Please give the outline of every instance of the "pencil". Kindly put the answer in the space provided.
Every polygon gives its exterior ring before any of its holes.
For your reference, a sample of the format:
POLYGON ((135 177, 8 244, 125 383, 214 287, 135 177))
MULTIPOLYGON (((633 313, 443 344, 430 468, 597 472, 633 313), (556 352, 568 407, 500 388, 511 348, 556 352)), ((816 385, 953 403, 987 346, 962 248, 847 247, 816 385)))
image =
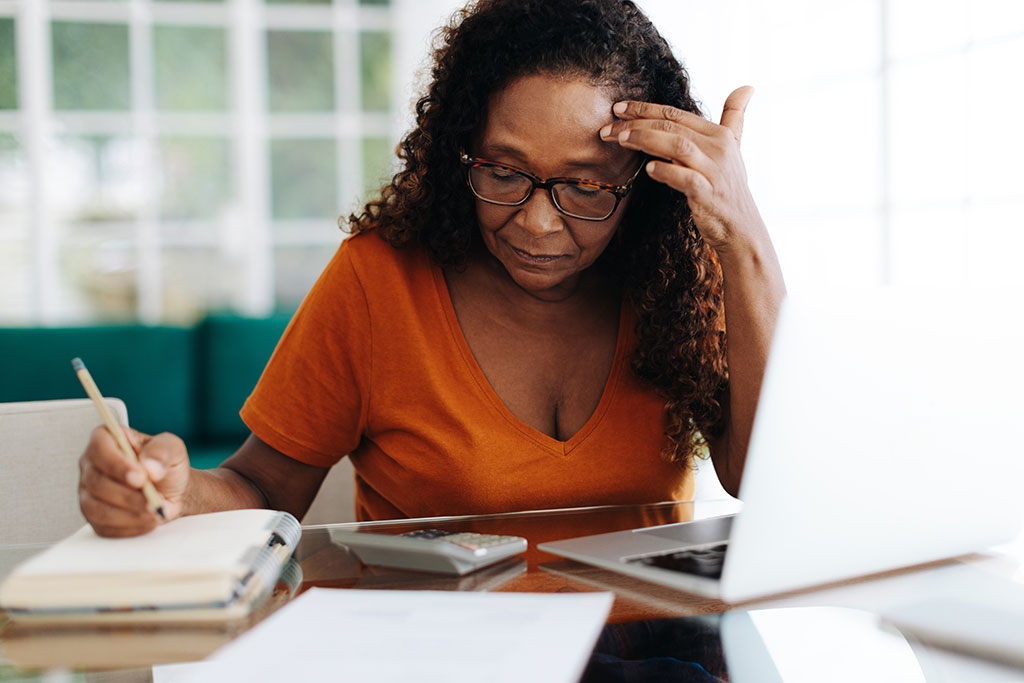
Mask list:
MULTIPOLYGON (((138 462, 138 457, 135 451, 128 441, 121 426, 116 420, 106 404, 97 386, 80 358, 73 358, 72 365, 78 378, 85 390, 96 406, 107 429, 114 438, 124 455, 129 459, 138 462)), ((163 507, 164 501, 155 488, 152 482, 147 479, 142 490, 149 506, 161 519, 166 519, 163 507)))

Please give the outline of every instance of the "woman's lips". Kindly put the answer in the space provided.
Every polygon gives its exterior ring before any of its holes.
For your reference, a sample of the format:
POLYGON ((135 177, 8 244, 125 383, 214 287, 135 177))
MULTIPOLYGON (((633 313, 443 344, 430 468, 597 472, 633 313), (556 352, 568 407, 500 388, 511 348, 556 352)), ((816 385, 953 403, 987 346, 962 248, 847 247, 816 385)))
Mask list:
POLYGON ((535 264, 545 264, 550 263, 562 257, 562 255, 555 255, 533 254, 509 245, 510 249, 522 260, 528 263, 535 264))

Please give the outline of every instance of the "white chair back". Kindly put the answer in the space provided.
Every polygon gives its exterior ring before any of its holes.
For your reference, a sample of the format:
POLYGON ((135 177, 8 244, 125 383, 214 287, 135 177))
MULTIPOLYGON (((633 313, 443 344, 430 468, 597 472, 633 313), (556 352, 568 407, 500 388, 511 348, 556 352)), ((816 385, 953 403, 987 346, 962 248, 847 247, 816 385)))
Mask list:
MULTIPOLYGON (((103 421, 90 399, 67 399, 63 400, 0 403, 0 545, 52 542, 64 538, 86 523, 79 509, 77 491, 79 475, 77 461, 87 444, 91 431, 103 421)), ((107 397, 106 401, 118 422, 128 425, 126 405, 119 399, 107 397)))

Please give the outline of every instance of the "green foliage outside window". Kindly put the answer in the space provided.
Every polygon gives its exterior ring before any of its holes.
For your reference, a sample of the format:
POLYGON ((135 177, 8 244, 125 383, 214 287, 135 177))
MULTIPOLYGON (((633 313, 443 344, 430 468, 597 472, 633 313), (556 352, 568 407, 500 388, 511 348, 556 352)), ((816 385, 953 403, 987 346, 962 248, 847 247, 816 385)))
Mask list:
MULTIPOLYGON (((158 203, 159 275, 162 303, 154 309, 163 321, 190 320, 209 307, 228 307, 243 299, 247 256, 210 246, 208 238, 222 235, 236 239, 226 208, 237 199, 234 146, 255 142, 245 131, 237 132, 232 93, 245 68, 232 68, 233 15, 185 7, 191 4, 229 5, 228 0, 148 0, 153 3, 182 5, 172 20, 154 10, 138 26, 149 33, 152 54, 143 56, 132 50, 135 26, 115 11, 97 21, 82 18, 73 1, 24 0, 44 3, 52 17, 47 24, 51 52, 41 63, 20 64, 17 16, 0 16, 0 110, 15 111, 27 104, 19 98, 19 67, 35 73, 49 61, 49 73, 41 74, 51 92, 55 127, 51 146, 62 162, 60 233, 76 238, 55 248, 62 286, 76 291, 89 315, 104 319, 132 319, 140 312, 137 291, 140 269, 153 262, 140 257, 137 220, 152 198, 158 203), (156 114, 142 132, 130 123, 138 95, 151 95, 156 114), (132 92, 138 82, 152 88, 150 93, 132 92)), ((355 5, 356 26, 331 25, 275 28, 281 10, 268 10, 263 30, 266 70, 254 75, 266 79, 266 101, 255 104, 268 121, 270 136, 305 126, 304 113, 316 113, 310 124, 323 132, 259 139, 270 163, 270 219, 278 222, 273 242, 274 297, 279 306, 298 304, 342 237, 332 221, 378 193, 394 172, 394 141, 382 134, 381 121, 392 108, 391 35, 384 27, 389 0, 251 0, 269 5, 315 6, 310 15, 321 16, 332 4, 355 5), (337 92, 336 46, 355 47, 357 64, 360 86, 355 92, 337 92), (362 187, 342 182, 338 156, 341 147, 362 152, 362 187), (335 114, 343 119, 368 113, 352 133, 333 130, 330 123, 335 114), (306 220, 323 225, 324 232, 310 235, 306 220), (364 194, 361 199, 340 195, 341 190, 364 194)), ((20 143, 22 117, 4 114, 15 129, 0 131, 0 236, 7 244, 0 252, 0 315, 30 316, 20 295, 13 295, 29 277, 27 234, 29 166, 20 143)), ((108 0, 124 9, 132 0, 108 0)))
POLYGON ((360 38, 361 92, 362 107, 364 111, 387 111, 391 105, 391 61, 391 34, 380 32, 361 32, 360 38))
MULTIPOLYGON (((321 245, 281 246, 274 249, 274 274, 275 304, 278 310, 294 310, 299 305, 314 283, 319 274, 327 264, 337 248, 337 243, 321 245)), ((344 236, 340 230, 330 227, 332 237, 339 242, 344 236)))
POLYGON ((10 18, 0 18, 0 109, 14 109, 18 107, 17 86, 17 77, 15 45, 15 27, 14 20, 10 18))
POLYGON ((158 26, 153 29, 155 103, 157 108, 163 110, 192 110, 221 111, 227 109, 227 60, 226 31, 221 28, 158 26))
POLYGON ((273 112, 306 111, 332 111, 335 106, 334 77, 334 47, 331 33, 325 32, 272 30, 267 33, 268 98, 269 109, 273 112))
POLYGON ((362 139, 364 192, 367 198, 373 198, 377 196, 380 188, 391 180, 395 158, 391 139, 384 137, 375 137, 362 139))
POLYGON ((128 110, 131 106, 129 44, 128 26, 121 24, 107 24, 54 21, 52 25, 52 54, 54 107, 59 110, 128 110))
POLYGON ((338 215, 337 189, 338 183, 338 172, 336 160, 336 141, 329 139, 276 139, 271 142, 272 213, 273 219, 291 219, 320 218, 338 215))
POLYGON ((160 206, 161 217, 165 219, 215 218, 222 207, 231 198, 230 146, 226 139, 209 137, 165 137, 160 139, 158 145, 161 171, 160 206))

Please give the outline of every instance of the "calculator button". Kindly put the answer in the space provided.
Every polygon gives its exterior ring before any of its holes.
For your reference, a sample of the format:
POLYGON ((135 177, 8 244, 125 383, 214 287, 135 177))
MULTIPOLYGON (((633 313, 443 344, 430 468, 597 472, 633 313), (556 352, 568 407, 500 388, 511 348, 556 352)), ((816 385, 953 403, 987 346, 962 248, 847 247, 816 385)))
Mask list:
POLYGON ((458 535, 453 532, 446 531, 435 529, 427 529, 423 530, 418 530, 401 534, 401 536, 413 538, 433 539, 458 535))

